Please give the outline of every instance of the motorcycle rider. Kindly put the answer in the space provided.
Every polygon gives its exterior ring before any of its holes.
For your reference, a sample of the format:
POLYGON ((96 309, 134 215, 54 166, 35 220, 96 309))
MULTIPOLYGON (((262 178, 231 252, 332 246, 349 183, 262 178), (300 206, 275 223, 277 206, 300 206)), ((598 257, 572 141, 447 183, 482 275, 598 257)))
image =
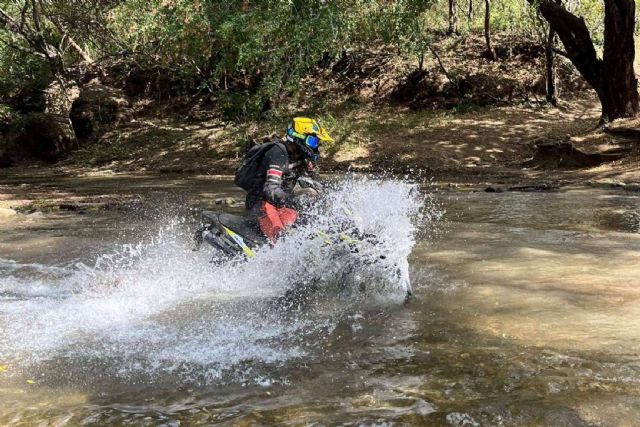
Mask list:
MULTIPOLYGON (((319 157, 319 142, 328 143, 334 142, 325 129, 320 126, 316 120, 304 117, 296 117, 288 127, 285 139, 274 141, 271 147, 267 149, 259 160, 255 162, 255 179, 249 189, 246 197, 245 206, 251 217, 257 218, 260 228, 264 235, 272 241, 276 239, 283 230, 294 223, 298 219, 298 214, 295 208, 297 194, 293 193, 300 177, 312 175, 319 157)), ((313 194, 314 190, 305 188, 301 193, 308 195, 313 194)))

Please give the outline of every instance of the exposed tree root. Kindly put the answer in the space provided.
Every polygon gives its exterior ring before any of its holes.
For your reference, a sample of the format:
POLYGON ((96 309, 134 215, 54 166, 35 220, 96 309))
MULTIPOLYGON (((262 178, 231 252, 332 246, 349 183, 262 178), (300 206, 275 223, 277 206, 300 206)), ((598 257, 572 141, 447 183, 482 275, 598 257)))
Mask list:
POLYGON ((532 158, 524 162, 524 166, 542 169, 573 168, 583 168, 594 167, 602 164, 620 159, 625 156, 627 150, 619 149, 610 150, 604 153, 586 153, 574 147, 572 143, 568 141, 558 142, 550 142, 544 141, 536 144, 536 150, 532 158))

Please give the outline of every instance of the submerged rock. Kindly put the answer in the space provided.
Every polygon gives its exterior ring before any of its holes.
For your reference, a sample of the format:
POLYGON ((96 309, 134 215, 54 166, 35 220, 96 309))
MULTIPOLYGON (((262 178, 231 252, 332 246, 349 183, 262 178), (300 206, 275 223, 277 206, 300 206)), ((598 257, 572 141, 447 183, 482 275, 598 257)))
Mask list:
POLYGON ((624 188, 625 188, 626 191, 636 192, 640 192, 640 183, 627 183, 624 188))
POLYGON ((17 215, 17 212, 13 209, 4 207, 0 207, 0 218, 7 217, 11 217, 17 215))
POLYGON ((605 178, 593 182, 594 186, 606 187, 609 188, 624 188, 626 187, 626 183, 622 181, 614 179, 609 178, 605 178))
POLYGON ((540 183, 528 185, 524 185, 512 186, 508 188, 509 191, 524 192, 538 192, 551 191, 559 189, 559 185, 548 183, 542 182, 544 183, 540 183))
POLYGON ((471 415, 464 413, 457 412, 454 412, 447 414, 446 419, 447 424, 451 426, 458 427, 480 427, 480 425, 471 415))
POLYGON ((487 187, 486 187, 484 191, 488 193, 500 193, 504 192, 504 187, 499 186, 495 185, 491 185, 487 187))
POLYGON ((219 198, 215 199, 215 204, 218 205, 223 205, 229 207, 238 207, 243 205, 245 201, 243 201, 229 197, 225 198, 219 198))

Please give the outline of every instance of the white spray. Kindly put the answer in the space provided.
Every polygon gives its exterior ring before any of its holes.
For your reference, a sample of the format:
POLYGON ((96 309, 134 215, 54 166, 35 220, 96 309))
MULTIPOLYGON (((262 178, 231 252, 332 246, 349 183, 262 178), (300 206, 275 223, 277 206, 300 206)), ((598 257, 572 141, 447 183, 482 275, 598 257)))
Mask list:
POLYGON ((366 180, 346 180, 327 192, 324 202, 312 209, 307 224, 274 246, 262 248, 255 259, 242 264, 218 265, 209 263, 210 253, 191 251, 181 223, 165 225, 151 243, 122 246, 119 250, 98 257, 93 265, 77 264, 65 268, 16 264, 0 259, 0 361, 32 371, 45 369, 76 372, 97 364, 103 374, 125 378, 140 377, 144 382, 169 377, 169 381, 214 381, 230 377, 232 381, 245 380, 253 365, 279 365, 295 358, 310 357, 321 343, 316 337, 330 332, 341 319, 373 305, 402 303, 409 285, 408 258, 414 244, 416 225, 430 219, 419 215, 424 201, 415 186, 394 180, 366 180), (317 229, 327 230, 349 220, 361 234, 375 236, 375 243, 356 253, 347 251, 336 257, 335 248, 317 237, 317 229), (311 307, 285 312, 272 303, 293 286, 311 285, 322 288, 311 307), (358 261, 366 258, 368 263, 359 265, 358 261))

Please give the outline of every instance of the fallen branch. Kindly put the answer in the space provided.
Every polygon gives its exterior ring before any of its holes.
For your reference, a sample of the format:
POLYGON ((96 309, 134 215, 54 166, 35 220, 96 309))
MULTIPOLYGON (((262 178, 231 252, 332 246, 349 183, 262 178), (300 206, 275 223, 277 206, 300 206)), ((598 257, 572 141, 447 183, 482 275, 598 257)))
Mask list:
POLYGON ((457 81, 454 80, 449 73, 445 67, 441 59, 441 58, 435 49, 430 45, 428 47, 431 52, 435 57, 442 71, 449 81, 449 82, 453 84, 457 87, 457 81))

